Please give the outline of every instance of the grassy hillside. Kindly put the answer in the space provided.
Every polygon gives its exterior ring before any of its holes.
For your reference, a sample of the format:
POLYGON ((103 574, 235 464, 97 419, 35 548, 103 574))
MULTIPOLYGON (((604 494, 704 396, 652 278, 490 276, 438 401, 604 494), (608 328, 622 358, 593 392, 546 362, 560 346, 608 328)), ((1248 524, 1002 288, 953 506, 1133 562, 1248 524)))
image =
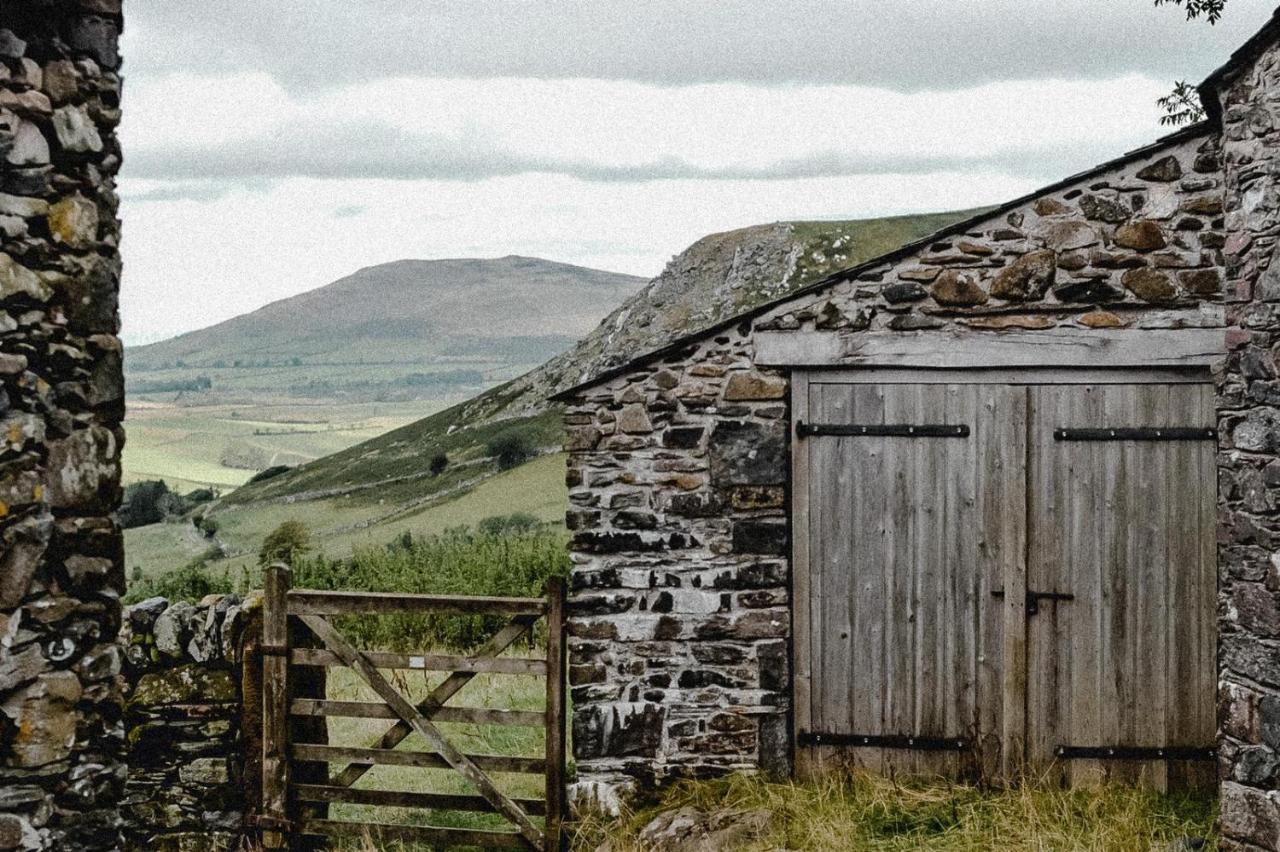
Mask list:
POLYGON ((300 465, 412 422, 492 388, 568 349, 644 282, 634 277, 531 258, 509 257, 490 260, 403 261, 370 267, 326 286, 205 329, 126 352, 126 374, 130 403, 124 461, 126 481, 162 478, 181 491, 207 486, 229 491, 268 466, 300 465))
MULTIPOLYGON (((967 215, 968 211, 856 221, 781 223, 708 236, 675 257, 663 273, 630 298, 572 348, 523 375, 428 416, 308 462, 274 478, 242 486, 212 506, 211 515, 221 524, 217 539, 233 556, 211 562, 225 567, 246 564, 264 534, 288 517, 307 521, 324 551, 336 556, 358 544, 385 542, 404 531, 434 531, 456 523, 473 523, 488 516, 524 510, 549 520, 562 516, 564 500, 562 457, 546 456, 513 471, 500 472, 489 446, 500 435, 514 433, 544 453, 554 452, 563 440, 559 412, 545 401, 549 395, 596 372, 820 278, 915 240, 967 215), (439 476, 430 472, 430 460, 443 452, 450 464, 439 476)), ((127 531, 129 562, 150 572, 193 555, 202 544, 185 531, 144 529, 127 531)))
MULTIPOLYGON (((237 370, 308 367, 318 382, 368 381, 362 368, 396 364, 511 365, 535 364, 571 345, 645 282, 640 278, 533 258, 513 256, 493 259, 404 260, 365 268, 335 282, 204 329, 129 351, 129 370, 137 383, 157 383, 168 368, 237 370)), ((288 381, 288 376, 271 374, 274 379, 288 381)))

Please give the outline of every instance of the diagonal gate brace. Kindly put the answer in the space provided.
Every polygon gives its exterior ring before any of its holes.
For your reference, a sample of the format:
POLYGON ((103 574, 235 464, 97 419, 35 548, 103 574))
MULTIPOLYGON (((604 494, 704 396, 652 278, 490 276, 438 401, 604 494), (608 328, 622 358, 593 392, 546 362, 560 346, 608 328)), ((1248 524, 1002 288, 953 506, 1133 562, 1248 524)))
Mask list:
MULTIPOLYGON (((476 672, 458 671, 451 674, 416 705, 416 709, 428 720, 452 697, 476 676, 476 672)), ((495 657, 513 644, 530 629, 540 616, 520 615, 515 618, 475 652, 474 657, 495 657)), ((370 744, 370 748, 393 749, 414 730, 403 720, 394 724, 376 741, 370 744)), ((373 768, 373 763, 351 763, 329 780, 331 786, 350 786, 373 768)))
POLYGON ((488 776, 457 748, 429 721, 353 646, 348 643, 334 627, 321 617, 312 615, 298 615, 299 619, 315 634, 328 649, 337 655, 365 681, 396 713, 409 728, 422 735, 450 766, 475 786, 477 790, 495 809, 518 827, 522 837, 535 848, 543 848, 545 844, 544 834, 530 820, 527 814, 513 801, 499 790, 488 776))

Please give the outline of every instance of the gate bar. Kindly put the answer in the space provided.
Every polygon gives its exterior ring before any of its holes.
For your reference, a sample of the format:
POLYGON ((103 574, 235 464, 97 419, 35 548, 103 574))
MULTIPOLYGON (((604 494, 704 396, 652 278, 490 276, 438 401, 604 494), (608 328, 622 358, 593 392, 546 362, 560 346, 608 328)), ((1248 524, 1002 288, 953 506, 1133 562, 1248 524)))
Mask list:
POLYGON ((564 639, 566 584, 564 578, 554 577, 548 580, 546 589, 548 605, 546 618, 547 632, 546 667, 545 799, 546 805, 545 829, 546 849, 557 852, 565 845, 562 833, 562 824, 565 814, 565 771, 566 723, 565 688, 567 661, 567 648, 564 639))
MULTIPOLYGON (((290 773, 288 749, 288 660, 282 653, 263 656, 262 705, 263 709, 262 756, 262 842, 265 849, 287 848, 288 840, 281 828, 289 825, 287 794, 290 773)), ((287 648, 288 628, 286 601, 291 578, 290 568, 280 563, 274 563, 265 571, 263 623, 263 645, 287 648)))

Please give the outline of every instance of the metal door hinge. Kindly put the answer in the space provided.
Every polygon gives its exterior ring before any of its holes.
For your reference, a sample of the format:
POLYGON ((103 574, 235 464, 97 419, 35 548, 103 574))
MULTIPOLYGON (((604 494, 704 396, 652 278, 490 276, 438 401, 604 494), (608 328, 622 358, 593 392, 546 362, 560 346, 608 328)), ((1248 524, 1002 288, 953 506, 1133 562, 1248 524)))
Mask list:
POLYGON ((1186 427, 1147 427, 1141 428, 1127 427, 1103 428, 1059 428, 1054 430, 1054 438, 1058 441, 1181 441, 1214 440, 1217 436, 1216 428, 1186 427))
POLYGON ((1060 745, 1055 750, 1056 756, 1063 759, 1132 760, 1170 760, 1211 761, 1217 758, 1217 749, 1212 746, 1171 746, 1149 747, 1121 746, 1072 746, 1060 745))
POLYGON ((964 737, 946 737, 903 735, 868 735, 862 734, 801 731, 798 735, 798 744, 806 746, 833 746, 879 748, 927 751, 964 751, 972 748, 972 741, 964 737))
POLYGON ((877 425, 845 424, 816 424, 799 421, 796 425, 796 435, 801 438, 818 436, 859 437, 961 438, 969 436, 970 432, 969 426, 961 424, 955 425, 925 424, 881 424, 877 425))

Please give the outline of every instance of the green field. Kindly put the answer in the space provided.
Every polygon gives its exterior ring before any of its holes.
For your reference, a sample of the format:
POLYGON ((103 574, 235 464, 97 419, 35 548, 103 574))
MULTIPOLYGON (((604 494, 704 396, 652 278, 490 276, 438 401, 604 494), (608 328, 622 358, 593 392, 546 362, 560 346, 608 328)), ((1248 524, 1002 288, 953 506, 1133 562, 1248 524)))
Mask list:
POLYGON ((408 507, 365 494, 294 503, 273 500, 241 504, 224 504, 213 513, 220 525, 216 542, 205 538, 186 519, 125 530, 126 561, 131 577, 136 567, 145 576, 156 576, 181 567, 219 543, 227 552, 227 557, 209 561, 209 570, 238 572, 255 568, 258 550, 265 535, 285 520, 302 520, 310 529, 317 552, 334 557, 349 555, 355 547, 382 545, 408 531, 415 537, 437 533, 449 527, 475 524, 487 517, 523 512, 552 523, 562 522, 568 501, 563 482, 565 455, 549 454, 497 475, 441 501, 408 507))

